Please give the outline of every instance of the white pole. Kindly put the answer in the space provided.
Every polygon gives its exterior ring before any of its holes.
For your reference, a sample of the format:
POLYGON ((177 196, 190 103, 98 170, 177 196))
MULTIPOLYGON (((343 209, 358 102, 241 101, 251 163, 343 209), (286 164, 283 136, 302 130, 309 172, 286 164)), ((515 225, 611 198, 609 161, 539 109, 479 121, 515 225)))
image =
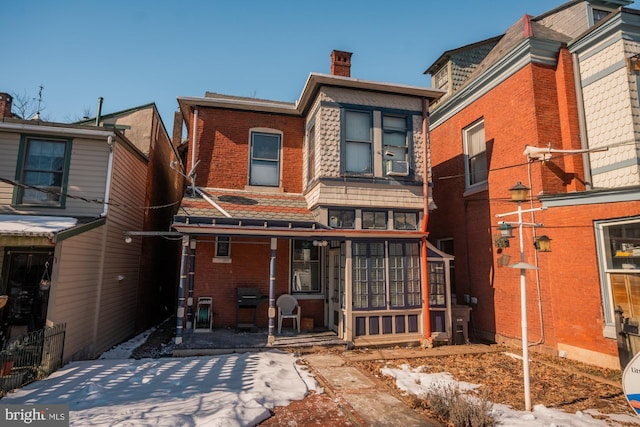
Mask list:
MULTIPOLYGON (((521 314, 522 336, 523 370, 525 403, 525 409, 531 412, 530 380, 529 369, 528 340, 527 304, 526 299, 526 270, 523 268, 520 269, 521 314)), ((519 241, 520 239, 520 260, 523 265, 524 263, 523 225, 521 203, 519 200, 518 205, 519 241)))

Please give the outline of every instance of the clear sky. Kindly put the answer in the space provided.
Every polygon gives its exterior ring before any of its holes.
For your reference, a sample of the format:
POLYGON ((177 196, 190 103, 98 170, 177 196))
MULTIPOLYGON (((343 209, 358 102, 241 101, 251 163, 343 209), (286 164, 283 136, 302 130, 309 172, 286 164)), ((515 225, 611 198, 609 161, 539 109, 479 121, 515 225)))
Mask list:
POLYGON ((204 96, 205 91, 293 102, 300 94, 310 72, 330 74, 330 52, 335 49, 353 52, 351 76, 360 79, 429 87, 431 78, 423 72, 444 52, 501 34, 525 14, 538 15, 563 4, 564 0, 469 0, 447 1, 421 0, 384 1, 370 0, 182 0, 28 0, 24 1, 4 1, 0 11, 2 34, 0 91, 36 98, 42 84, 42 117, 50 121, 67 122, 81 119, 86 112, 95 117, 99 96, 104 98, 102 113, 107 114, 155 102, 170 134, 178 96, 204 96))

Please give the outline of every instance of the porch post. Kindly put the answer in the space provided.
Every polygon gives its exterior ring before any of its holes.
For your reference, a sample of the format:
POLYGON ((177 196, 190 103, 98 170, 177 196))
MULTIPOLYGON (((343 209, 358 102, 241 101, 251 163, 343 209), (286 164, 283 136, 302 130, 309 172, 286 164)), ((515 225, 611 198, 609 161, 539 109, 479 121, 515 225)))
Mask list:
POLYGON ((275 300, 275 278, 277 239, 275 238, 271 238, 270 245, 270 271, 269 294, 269 303, 268 316, 269 320, 268 327, 268 344, 270 345, 275 342, 275 337, 274 333, 275 329, 275 319, 276 315, 275 300))
POLYGON ((187 278, 186 275, 188 257, 189 237, 188 235, 183 235, 182 240, 182 249, 180 273, 177 314, 176 325, 176 331, 175 344, 182 344, 183 336, 183 319, 184 315, 185 287, 187 278))
POLYGON ((192 329, 193 317, 193 294, 194 286, 195 264, 196 240, 195 238, 190 241, 190 265, 189 270, 188 291, 187 306, 187 310, 186 329, 192 329))

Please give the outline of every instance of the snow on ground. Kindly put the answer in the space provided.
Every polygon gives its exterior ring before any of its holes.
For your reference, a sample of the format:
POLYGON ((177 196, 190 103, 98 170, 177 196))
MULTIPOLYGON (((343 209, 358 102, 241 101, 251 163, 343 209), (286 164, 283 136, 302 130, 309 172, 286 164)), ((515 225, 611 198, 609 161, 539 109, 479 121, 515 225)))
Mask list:
POLYGON ((128 358, 133 350, 147 338, 147 332, 103 354, 98 360, 71 362, 47 378, 33 383, 2 398, 2 404, 68 404, 70 412, 70 426, 113 426, 117 425, 140 426, 252 426, 268 418, 270 408, 288 405, 291 401, 303 399, 310 389, 318 390, 315 381, 308 371, 296 364, 296 358, 292 354, 276 351, 224 355, 211 357, 165 358, 136 360, 128 358))
MULTIPOLYGON (((315 380, 305 368, 296 364, 296 358, 292 354, 276 351, 187 358, 130 359, 132 351, 145 341, 153 329, 106 352, 97 360, 69 363, 46 379, 35 382, 2 398, 2 404, 69 404, 71 426, 133 426, 137 427, 224 426, 252 426, 268 418, 270 408, 287 405, 294 400, 302 400, 310 389, 322 392, 315 380)), ((632 416, 611 416, 614 424, 592 418, 597 412, 571 414, 537 405, 532 412, 515 411, 504 405, 493 404, 492 413, 499 425, 514 427, 562 426, 567 427, 595 427, 627 424, 640 426, 640 419, 632 416)), ((471 391, 479 386, 475 384, 456 382, 449 373, 427 374, 420 368, 412 369, 406 365, 398 369, 384 369, 383 374, 395 377, 398 388, 419 396, 434 386, 454 386, 463 391, 471 391)))
MULTIPOLYGON (((593 418, 590 414, 595 415, 604 415, 595 410, 579 412, 573 414, 539 405, 534 405, 531 412, 513 410, 508 406, 500 404, 493 404, 491 414, 499 425, 514 427, 601 427, 616 425, 640 425, 640 417, 635 417, 631 415, 607 415, 611 422, 593 418)), ((455 381, 449 373, 436 373, 430 374, 422 372, 424 368, 420 367, 412 369, 409 365, 402 365, 399 369, 383 368, 381 373, 395 378, 397 387, 408 393, 418 396, 424 396, 429 390, 450 387, 456 388, 462 392, 466 392, 476 389, 479 385, 455 381)))

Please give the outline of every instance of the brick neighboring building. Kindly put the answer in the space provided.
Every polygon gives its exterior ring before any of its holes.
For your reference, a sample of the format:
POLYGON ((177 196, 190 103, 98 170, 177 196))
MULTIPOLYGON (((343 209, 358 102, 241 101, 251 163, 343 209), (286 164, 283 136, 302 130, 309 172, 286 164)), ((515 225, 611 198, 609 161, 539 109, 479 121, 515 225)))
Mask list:
POLYGON ((451 314, 448 305, 431 314, 423 303, 425 282, 421 276, 429 257, 429 279, 435 293, 428 297, 439 301, 447 293, 449 257, 427 244, 423 217, 428 211, 430 173, 426 158, 425 136, 428 107, 443 91, 350 78, 351 52, 333 51, 331 75, 311 73, 297 103, 291 103, 207 93, 202 97, 178 97, 180 109, 189 137, 186 170, 193 171, 189 197, 184 197, 179 215, 174 218, 173 229, 183 234, 182 278, 176 344, 183 344, 192 330, 211 329, 208 312, 213 312, 213 327, 246 329, 269 327, 269 341, 274 340, 275 312, 268 309, 281 294, 293 294, 297 299, 308 325, 335 331, 338 337, 358 345, 416 342, 436 336, 449 340, 451 332, 444 319, 451 314), (255 310, 239 308, 237 293, 252 287, 260 297, 271 297, 255 310))
POLYGON ((455 300, 473 305, 472 335, 495 342, 520 343, 522 338, 520 299, 520 269, 506 267, 521 260, 517 224, 508 248, 501 244, 499 221, 518 222, 517 214, 499 218, 495 215, 517 211, 517 204, 511 201, 509 189, 519 181, 531 190, 521 209, 535 209, 522 215, 524 223, 542 223, 544 227, 523 226, 523 260, 539 269, 526 272, 528 340, 532 349, 564 355, 572 359, 613 368, 624 367, 630 356, 640 350, 639 338, 634 333, 619 335, 614 309, 620 305, 630 325, 640 322, 640 173, 638 153, 638 71, 636 55, 640 50, 640 11, 625 8, 631 1, 593 1, 571 1, 537 17, 525 15, 501 36, 444 53, 428 70, 435 86, 449 92, 433 107, 430 123, 435 204, 439 207, 429 218, 430 241, 455 255, 455 300), (535 251, 534 238, 544 235, 552 239, 552 252, 535 251))

